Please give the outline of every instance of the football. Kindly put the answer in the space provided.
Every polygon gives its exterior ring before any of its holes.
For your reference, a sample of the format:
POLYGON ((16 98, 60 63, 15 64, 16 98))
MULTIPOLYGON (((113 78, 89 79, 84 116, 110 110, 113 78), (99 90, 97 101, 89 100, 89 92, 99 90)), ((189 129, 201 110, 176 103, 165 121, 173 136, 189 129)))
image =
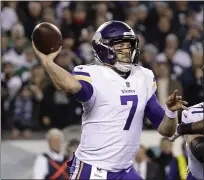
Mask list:
POLYGON ((31 37, 33 41, 36 48, 42 53, 47 55, 51 53, 56 52, 62 45, 62 35, 59 29, 54 25, 50 23, 44 22, 39 24, 34 28, 34 29, 31 37))

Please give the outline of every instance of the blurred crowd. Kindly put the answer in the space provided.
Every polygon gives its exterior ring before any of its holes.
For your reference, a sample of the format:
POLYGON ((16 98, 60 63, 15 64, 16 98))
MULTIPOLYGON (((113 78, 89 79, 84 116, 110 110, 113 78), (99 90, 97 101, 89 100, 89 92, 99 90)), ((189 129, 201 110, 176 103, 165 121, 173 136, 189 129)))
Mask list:
MULTIPOLYGON (((204 96, 200 80, 202 72, 201 68, 203 63, 203 9, 200 2, 175 1, 171 2, 166 1, 164 2, 121 1, 87 2, 68 1, 64 2, 46 1, 37 2, 31 1, 26 2, 20 1, 8 1, 6 2, 1 2, 1 94, 1 107, 2 128, 11 130, 11 137, 16 138, 22 135, 27 138, 31 136, 33 130, 47 129, 54 127, 61 129, 72 124, 80 124, 83 111, 81 105, 72 96, 65 94, 54 86, 34 53, 31 44, 31 35, 34 28, 39 22, 49 22, 58 26, 62 33, 63 39, 63 48, 61 52, 55 60, 56 64, 71 72, 74 66, 82 64, 86 64, 94 62, 91 42, 93 34, 100 25, 105 22, 111 20, 117 20, 124 21, 132 27, 140 41, 140 64, 145 67, 153 70, 156 77, 158 87, 157 94, 162 105, 165 105, 165 101, 168 95, 177 89, 184 98, 191 105, 201 102, 204 96)), ((151 129, 152 127, 148 120, 145 119, 144 129, 151 129)))
POLYGON ((188 159, 186 149, 185 142, 182 143, 182 147, 181 148, 182 152, 179 156, 175 156, 172 149, 172 142, 171 142, 166 138, 162 138, 160 142, 160 146, 158 147, 152 147, 148 148, 142 145, 141 145, 139 150, 135 158, 134 166, 137 171, 141 176, 143 179, 152 180, 182 180, 186 179, 187 173, 187 169, 188 159))

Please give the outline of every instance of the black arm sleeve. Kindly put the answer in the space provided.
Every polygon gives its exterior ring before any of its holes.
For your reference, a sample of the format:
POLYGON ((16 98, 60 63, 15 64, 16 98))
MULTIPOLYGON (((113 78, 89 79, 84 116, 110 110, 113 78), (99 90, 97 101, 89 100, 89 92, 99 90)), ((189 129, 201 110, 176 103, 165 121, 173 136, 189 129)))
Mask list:
POLYGON ((188 134, 204 134, 204 120, 201 120, 201 121, 185 124, 179 124, 177 128, 177 132, 181 135, 188 134))
POLYGON ((195 138, 191 141, 190 146, 190 148, 192 153, 199 162, 204 163, 204 136, 200 136, 195 138))
POLYGON ((177 132, 181 135, 190 134, 192 134, 192 123, 187 123, 189 124, 179 124, 177 128, 177 132))

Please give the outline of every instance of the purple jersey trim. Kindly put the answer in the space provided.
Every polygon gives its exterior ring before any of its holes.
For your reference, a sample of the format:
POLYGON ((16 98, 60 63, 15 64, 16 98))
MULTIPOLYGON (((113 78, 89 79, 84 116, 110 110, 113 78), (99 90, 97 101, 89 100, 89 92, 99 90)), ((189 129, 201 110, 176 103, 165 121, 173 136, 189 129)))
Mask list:
POLYGON ((79 75, 86 76, 90 77, 90 74, 86 72, 78 72, 74 71, 73 73, 72 71, 72 75, 79 75))
POLYGON ((165 110, 163 109, 159 103, 157 98, 155 94, 153 94, 151 98, 148 100, 145 110, 145 114, 147 117, 152 123, 152 124, 156 130, 158 128, 160 124, 163 119, 165 114, 165 110))
POLYGON ((82 86, 81 90, 75 94, 74 95, 75 98, 81 102, 86 102, 92 97, 93 93, 93 87, 89 82, 81 80, 78 80, 82 86))

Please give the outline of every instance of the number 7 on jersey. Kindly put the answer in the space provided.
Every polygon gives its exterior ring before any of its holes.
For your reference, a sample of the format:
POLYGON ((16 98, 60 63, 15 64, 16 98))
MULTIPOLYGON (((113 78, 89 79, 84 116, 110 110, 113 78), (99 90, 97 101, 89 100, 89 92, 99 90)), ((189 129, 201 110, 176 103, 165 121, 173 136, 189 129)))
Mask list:
POLYGON ((137 108, 138 100, 138 96, 136 95, 125 95, 127 96, 122 96, 120 97, 121 103, 121 105, 127 105, 127 102, 130 101, 132 102, 132 106, 129 113, 125 126, 123 130, 129 130, 132 121, 137 108))

